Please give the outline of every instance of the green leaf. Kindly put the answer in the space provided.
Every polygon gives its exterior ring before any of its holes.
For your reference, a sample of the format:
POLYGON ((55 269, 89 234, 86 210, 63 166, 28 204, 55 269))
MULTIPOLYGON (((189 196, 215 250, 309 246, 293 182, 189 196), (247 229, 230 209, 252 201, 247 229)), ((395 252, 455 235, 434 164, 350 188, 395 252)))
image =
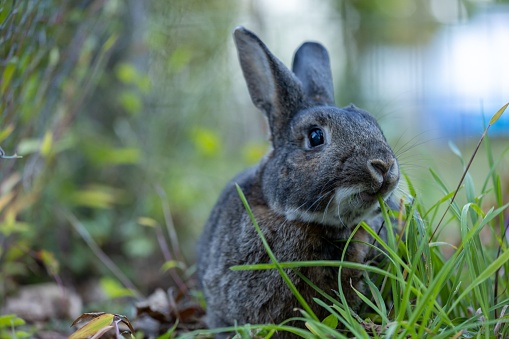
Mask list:
POLYGON ((10 12, 11 12, 13 5, 14 2, 10 1, 2 1, 0 5, 0 25, 2 25, 10 12))
POLYGON ((140 236, 136 236, 126 240, 123 245, 124 250, 130 257, 135 258, 145 258, 154 253, 154 248, 152 240, 146 237, 140 236))
POLYGON ((31 333, 24 331, 15 331, 14 334, 15 336, 13 337, 17 339, 24 338, 28 338, 33 337, 33 333, 31 333))
POLYGON ((130 297, 135 296, 135 293, 131 290, 122 286, 117 280, 110 278, 102 278, 100 281, 100 285, 102 290, 108 298, 115 299, 115 298, 130 297))
POLYGON ((169 339, 174 337, 174 333, 177 328, 179 321, 178 323, 178 318, 177 320, 173 326, 165 333, 157 337, 157 339, 169 339))
POLYGON ((416 197, 417 194, 415 188, 410 179, 406 173, 402 173, 405 179, 409 192, 412 197, 416 197))
POLYGON ((49 251, 45 250, 41 250, 37 252, 37 256, 42 262, 48 271, 52 276, 56 276, 59 272, 60 266, 60 264, 53 253, 49 251))
POLYGON ((4 236, 8 236, 12 234, 21 233, 26 233, 30 231, 31 231, 31 229, 28 223, 23 222, 19 222, 6 218, 5 222, 0 223, 0 234, 3 234, 4 236))
POLYGON ((465 177, 464 184, 465 182, 465 191, 468 203, 469 202, 475 202, 476 197, 475 195, 475 191, 474 182, 472 176, 469 174, 471 173, 467 173, 465 177))
POLYGON ((150 227, 156 227, 160 224, 154 219, 149 217, 139 217, 137 221, 137 223, 143 226, 150 227))
POLYGON ((214 131, 209 129, 203 128, 195 128, 191 133, 191 138, 199 154, 205 157, 211 157, 217 155, 219 152, 221 143, 218 134, 214 131))
POLYGON ((0 91, 3 94, 10 83, 16 69, 17 64, 17 60, 16 58, 12 58, 10 62, 6 65, 3 73, 0 91))
POLYGON ((18 147, 18 152, 23 155, 27 155, 39 151, 41 148, 41 143, 40 139, 24 139, 19 142, 18 147))
POLYGON ((161 271, 164 272, 174 268, 179 268, 183 270, 187 269, 186 268, 186 265, 183 263, 179 261, 175 260, 168 260, 170 261, 166 261, 161 268, 161 271))
POLYGON ((103 143, 95 142, 86 145, 85 152, 86 154, 93 162, 101 164, 135 164, 139 162, 140 156, 140 152, 138 148, 131 147, 119 148, 109 147, 103 143))
POLYGON ((489 125, 491 125, 493 124, 499 119, 506 109, 508 107, 509 103, 507 103, 497 111, 490 120, 489 123, 489 125))
POLYGON ((193 53, 191 49, 181 46, 174 50, 171 56, 169 57, 167 65, 169 71, 174 72, 179 71, 185 67, 190 63, 193 53))
POLYGON ((52 132, 48 131, 45 134, 41 144, 41 150, 40 148, 41 155, 45 157, 49 155, 51 151, 53 142, 53 137, 52 132))
POLYGON ((73 192, 69 197, 70 201, 77 205, 95 208, 103 208, 105 209, 110 208, 116 203, 121 202, 122 191, 110 187, 99 185, 91 185, 87 187, 87 188, 73 192))
POLYGON ((0 328, 1 328, 5 327, 10 328, 13 326, 18 326, 25 325, 25 321, 23 319, 19 318, 14 314, 6 314, 8 315, 4 315, 0 316, 0 328))
POLYGON ((53 67, 56 66, 60 58, 60 54, 58 49, 57 47, 53 47, 50 51, 49 56, 49 60, 48 64, 53 67))
POLYGON ((150 88, 150 77, 146 75, 140 73, 136 67, 132 64, 128 63, 120 63, 115 69, 115 73, 117 78, 123 83, 127 85, 134 85, 143 93, 147 93, 150 88))
POLYGON ((429 170, 432 176, 436 183, 438 183, 442 190, 444 194, 448 194, 450 191, 446 185, 434 169, 430 168, 429 169, 429 170))
POLYGON ((266 154, 267 150, 267 144, 265 143, 249 143, 244 146, 244 147, 242 151, 243 157, 245 162, 253 165, 259 162, 262 157, 266 154))
POLYGON ((14 125, 12 124, 8 124, 4 129, 0 131, 0 142, 1 142, 7 138, 13 131, 14 129, 14 125))
POLYGON ((123 108, 130 113, 134 115, 135 114, 141 111, 143 105, 142 102, 140 95, 136 92, 131 90, 126 90, 119 94, 119 95, 118 99, 123 108))
POLYGON ((338 325, 338 321, 337 317, 333 314, 330 314, 330 315, 323 319, 322 323, 328 327, 333 328, 331 329, 336 329, 338 325))
POLYGON ((108 52, 114 45, 118 39, 119 35, 117 34, 113 34, 111 35, 110 35, 104 44, 103 43, 102 50, 104 52, 108 52))
POLYGON ((124 83, 127 84, 134 84, 139 75, 137 69, 132 64, 128 63, 120 63, 115 69, 115 73, 118 79, 124 83))

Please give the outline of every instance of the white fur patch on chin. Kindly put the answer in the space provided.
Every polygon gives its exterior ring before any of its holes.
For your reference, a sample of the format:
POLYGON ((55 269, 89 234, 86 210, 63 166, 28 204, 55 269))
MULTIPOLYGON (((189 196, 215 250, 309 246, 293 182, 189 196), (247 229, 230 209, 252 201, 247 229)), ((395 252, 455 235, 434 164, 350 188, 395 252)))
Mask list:
POLYGON ((358 196, 361 191, 360 187, 352 187, 348 188, 337 188, 333 198, 327 206, 325 211, 321 212, 312 212, 295 208, 290 208, 282 209, 285 216, 288 220, 293 220, 316 223, 340 228, 354 226, 363 220, 371 218, 373 213, 378 206, 377 202, 370 205, 362 202, 358 196))
POLYGON ((350 200, 354 198, 355 196, 361 192, 361 188, 359 187, 349 187, 347 188, 338 188, 335 190, 335 194, 334 199, 337 204, 340 205, 342 204, 344 200, 350 200))
POLYGON ((285 215, 288 220, 295 220, 303 222, 317 223, 341 228, 346 226, 341 219, 340 215, 329 213, 309 212, 297 210, 292 210, 285 211, 285 215))

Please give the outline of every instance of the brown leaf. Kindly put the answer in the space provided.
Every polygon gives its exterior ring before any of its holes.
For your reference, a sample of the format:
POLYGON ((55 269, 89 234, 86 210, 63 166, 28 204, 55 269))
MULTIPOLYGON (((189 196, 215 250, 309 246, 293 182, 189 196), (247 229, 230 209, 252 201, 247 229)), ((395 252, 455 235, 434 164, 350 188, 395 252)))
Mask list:
POLYGON ((156 310, 154 310, 149 306, 137 306, 136 309, 136 316, 139 317, 145 315, 150 317, 151 318, 160 322, 167 322, 169 321, 168 316, 169 315, 156 310))
POLYGON ((131 323, 127 317, 123 315, 115 314, 116 318, 118 318, 122 321, 121 322, 125 324, 134 335, 135 331, 131 323))
POLYGON ((205 313, 204 312, 203 308, 199 305, 192 305, 185 308, 180 309, 178 313, 178 318, 179 316, 180 321, 185 322, 189 320, 193 317, 197 318, 203 315, 205 313))
POLYGON ((104 313, 95 317, 90 321, 71 335, 68 339, 75 339, 88 338, 94 336, 98 333, 102 333, 103 334, 108 331, 112 328, 111 324, 115 316, 116 315, 108 313, 104 313))

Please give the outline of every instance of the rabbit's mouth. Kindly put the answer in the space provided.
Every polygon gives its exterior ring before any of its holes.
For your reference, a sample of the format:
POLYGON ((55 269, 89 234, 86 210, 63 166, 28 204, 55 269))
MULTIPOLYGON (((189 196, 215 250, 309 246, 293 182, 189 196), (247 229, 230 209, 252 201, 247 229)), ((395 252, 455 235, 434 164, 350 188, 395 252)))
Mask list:
POLYGON ((326 210, 324 213, 329 215, 328 220, 336 220, 336 225, 339 220, 342 227, 351 227, 356 225, 363 220, 367 220, 372 218, 380 212, 379 199, 380 198, 385 201, 390 198, 390 197, 394 189, 385 189, 374 192, 371 190, 358 191, 354 193, 347 190, 337 190, 335 198, 335 203, 336 207, 330 211, 326 210))
POLYGON ((366 203, 372 203, 378 199, 379 194, 377 193, 372 193, 365 191, 358 194, 358 195, 361 201, 365 202, 366 203))
POLYGON ((388 196, 392 193, 392 189, 388 191, 379 191, 374 193, 369 191, 365 191, 361 192, 356 195, 359 201, 366 205, 377 204, 379 200, 377 199, 381 198, 382 200, 386 200, 388 196))

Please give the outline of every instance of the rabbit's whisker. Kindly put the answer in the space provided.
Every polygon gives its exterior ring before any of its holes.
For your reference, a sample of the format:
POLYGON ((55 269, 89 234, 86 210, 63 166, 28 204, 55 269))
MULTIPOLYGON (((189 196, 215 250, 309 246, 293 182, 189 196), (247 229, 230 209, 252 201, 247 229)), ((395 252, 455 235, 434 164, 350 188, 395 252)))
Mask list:
MULTIPOLYGON (((309 212, 314 205, 320 202, 328 195, 335 190, 335 187, 333 185, 332 187, 329 185, 334 178, 330 178, 327 182, 326 181, 318 193, 319 197, 307 208, 306 212, 309 212), (327 191, 324 193, 322 192, 327 191)), ((298 207, 301 208, 305 203, 302 205, 298 207)))
POLYGON ((322 216, 322 223, 324 223, 325 219, 326 214, 327 216, 328 209, 331 203, 334 199, 334 195, 331 195, 331 196, 327 204, 322 216))
MULTIPOLYGON (((307 208, 305 212, 312 212, 311 209, 317 204, 318 204, 323 201, 324 198, 326 197, 336 189, 333 186, 330 190, 328 185, 332 179, 322 186, 322 188, 319 193, 319 197, 315 199, 311 205, 307 208), (326 189, 328 189, 325 193, 321 193, 326 189)), ((308 201, 305 201, 305 202, 296 208, 295 210, 298 211, 308 203, 308 201)))

